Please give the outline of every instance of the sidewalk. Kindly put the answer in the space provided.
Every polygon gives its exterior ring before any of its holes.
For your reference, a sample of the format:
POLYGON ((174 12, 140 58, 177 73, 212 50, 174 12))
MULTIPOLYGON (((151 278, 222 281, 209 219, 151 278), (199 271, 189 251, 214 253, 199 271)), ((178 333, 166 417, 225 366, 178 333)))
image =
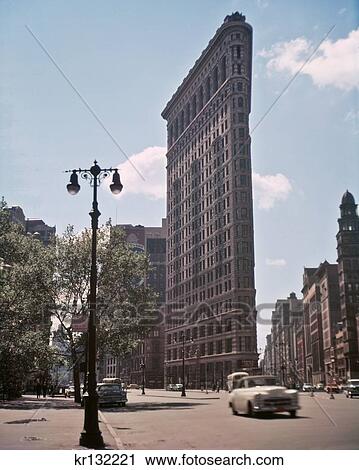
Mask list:
MULTIPOLYGON (((84 449, 78 444, 81 432, 83 428, 84 410, 71 399, 66 399, 62 397, 36 399, 35 395, 25 395, 20 399, 7 402, 0 402, 0 449, 46 450, 73 449, 84 449)), ((100 419, 100 427, 107 450, 116 448, 116 444, 107 427, 100 419)))

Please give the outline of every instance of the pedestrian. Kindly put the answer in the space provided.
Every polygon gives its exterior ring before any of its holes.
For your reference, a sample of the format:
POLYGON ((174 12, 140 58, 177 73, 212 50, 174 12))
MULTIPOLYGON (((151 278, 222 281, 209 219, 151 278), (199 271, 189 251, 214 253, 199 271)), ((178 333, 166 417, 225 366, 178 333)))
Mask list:
POLYGON ((220 391, 220 385, 218 381, 217 386, 217 393, 221 392, 220 391))
POLYGON ((39 380, 37 378, 36 385, 36 389, 37 399, 39 399, 41 394, 41 385, 39 380))
POLYGON ((44 381, 42 388, 43 396, 43 398, 46 398, 47 392, 47 383, 44 381))

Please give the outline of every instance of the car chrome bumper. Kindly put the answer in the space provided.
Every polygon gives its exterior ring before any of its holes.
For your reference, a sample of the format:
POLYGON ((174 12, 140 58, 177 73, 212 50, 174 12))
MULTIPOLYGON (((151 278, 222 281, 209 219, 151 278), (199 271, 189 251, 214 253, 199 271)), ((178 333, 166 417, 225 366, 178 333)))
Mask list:
POLYGON ((256 412, 282 412, 299 410, 301 407, 297 404, 283 406, 255 404, 253 407, 253 411, 256 412))

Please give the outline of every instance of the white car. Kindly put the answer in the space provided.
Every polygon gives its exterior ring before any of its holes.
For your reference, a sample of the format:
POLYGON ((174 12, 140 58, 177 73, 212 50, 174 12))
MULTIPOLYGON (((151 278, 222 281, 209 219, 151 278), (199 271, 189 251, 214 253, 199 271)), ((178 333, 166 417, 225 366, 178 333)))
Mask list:
POLYGON ((233 390, 229 395, 229 405, 232 409, 233 414, 245 413, 249 416, 260 413, 289 412, 290 416, 294 418, 298 409, 300 409, 298 398, 298 391, 286 388, 278 385, 278 378, 271 376, 249 376, 241 379, 233 390))

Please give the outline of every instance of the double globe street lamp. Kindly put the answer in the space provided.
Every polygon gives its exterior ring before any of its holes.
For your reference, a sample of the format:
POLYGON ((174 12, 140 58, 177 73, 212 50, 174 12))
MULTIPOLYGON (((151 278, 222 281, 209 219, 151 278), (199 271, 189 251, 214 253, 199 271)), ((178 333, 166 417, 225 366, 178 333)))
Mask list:
POLYGON ((116 195, 120 194, 123 188, 117 168, 101 169, 96 160, 90 169, 76 169, 66 171, 71 173, 70 182, 67 186, 67 190, 71 195, 75 195, 80 191, 80 186, 78 180, 78 175, 89 182, 93 189, 93 194, 92 209, 89 214, 91 218, 92 238, 90 285, 87 354, 87 369, 88 373, 87 384, 87 393, 84 394, 84 428, 80 436, 80 445, 85 447, 97 449, 104 448, 104 441, 99 427, 98 418, 98 396, 96 390, 96 357, 97 353, 96 338, 96 314, 97 292, 97 237, 98 221, 101 214, 98 208, 97 195, 97 188, 106 177, 113 173, 113 179, 110 188, 111 192, 116 195))

